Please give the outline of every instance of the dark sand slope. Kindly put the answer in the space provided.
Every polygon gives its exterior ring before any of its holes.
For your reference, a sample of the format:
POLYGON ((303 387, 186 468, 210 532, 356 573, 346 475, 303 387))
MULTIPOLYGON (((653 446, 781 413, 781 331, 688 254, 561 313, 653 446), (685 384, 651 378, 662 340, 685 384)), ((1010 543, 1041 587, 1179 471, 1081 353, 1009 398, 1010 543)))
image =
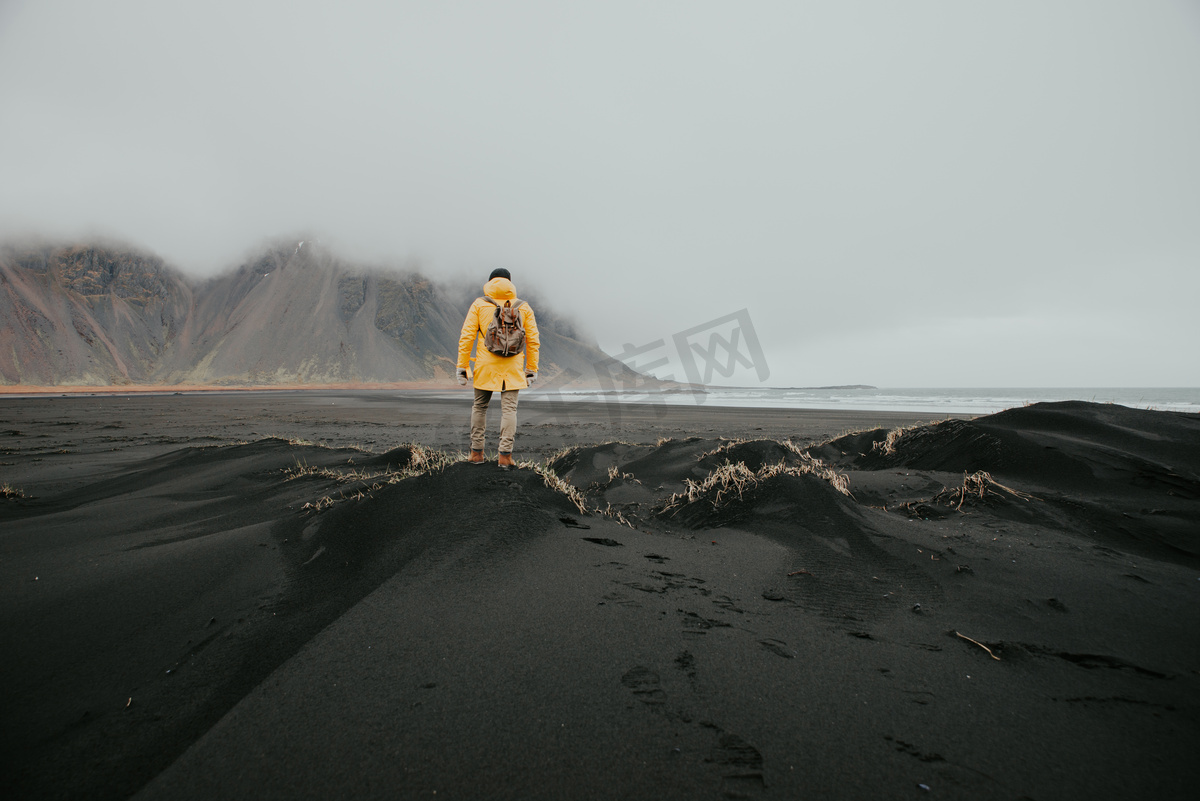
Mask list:
POLYGON ((129 794, 161 767, 152 755, 184 747, 322 623, 301 618, 282 628, 276 619, 295 592, 293 573, 301 553, 285 543, 279 523, 295 518, 295 510, 314 497, 308 480, 289 481, 284 471, 301 461, 310 465, 342 464, 361 453, 291 445, 278 439, 245 445, 176 451, 64 496, 7 503, 2 529, 5 602, 0 609, 0 647, 6 656, 0 668, 5 688, 3 752, 19 775, 18 786, 37 786, 48 779, 72 793, 111 787, 111 797, 129 794), (112 750, 104 744, 120 741, 125 745, 112 750))
MULTIPOLYGON (((4 772, 23 797, 186 798, 681 798, 1192 798, 1200 775, 1200 420, 1193 416, 1082 404, 1053 404, 894 432, 871 430, 807 448, 774 440, 780 420, 744 410, 690 410, 687 426, 747 440, 622 434, 631 441, 574 448, 549 463, 575 490, 573 499, 534 470, 447 464, 418 446, 371 454, 270 441, 168 452, 147 461, 113 462, 111 475, 0 508, 4 772)), ((557 430, 544 421, 534 435, 549 442, 557 430)), ((578 437, 579 425, 563 425, 559 442, 578 437)))

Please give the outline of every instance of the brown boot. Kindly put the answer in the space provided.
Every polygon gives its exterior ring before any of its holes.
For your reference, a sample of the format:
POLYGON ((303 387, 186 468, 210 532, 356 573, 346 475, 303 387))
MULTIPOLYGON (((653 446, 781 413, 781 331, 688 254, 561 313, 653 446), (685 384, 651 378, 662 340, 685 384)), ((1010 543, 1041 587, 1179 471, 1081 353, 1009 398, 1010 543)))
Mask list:
POLYGON ((498 458, 498 465, 500 468, 507 469, 515 466, 511 453, 500 452, 498 458))
POLYGON ((483 450, 478 450, 472 449, 469 456, 468 461, 474 464, 481 464, 485 462, 485 458, 483 450))

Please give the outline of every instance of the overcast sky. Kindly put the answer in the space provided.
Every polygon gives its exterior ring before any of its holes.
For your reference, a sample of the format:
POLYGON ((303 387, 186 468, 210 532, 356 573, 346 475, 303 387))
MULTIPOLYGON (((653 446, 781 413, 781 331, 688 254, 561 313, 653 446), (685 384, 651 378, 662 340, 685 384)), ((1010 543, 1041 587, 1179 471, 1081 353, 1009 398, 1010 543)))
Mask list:
MULTIPOLYGON (((580 320, 610 352, 664 340, 658 354, 678 366, 673 336, 746 308, 775 386, 867 383, 882 386, 1200 386, 1200 3, 1190 0, 755 2, 209 2, 0 0, 0 236, 105 234, 144 246, 193 275, 227 270, 268 237, 316 235, 346 256, 389 262, 416 259, 431 276, 483 278, 496 265, 511 268, 516 285, 580 320)), ((755 384, 758 373, 743 366, 728 381, 755 384)))

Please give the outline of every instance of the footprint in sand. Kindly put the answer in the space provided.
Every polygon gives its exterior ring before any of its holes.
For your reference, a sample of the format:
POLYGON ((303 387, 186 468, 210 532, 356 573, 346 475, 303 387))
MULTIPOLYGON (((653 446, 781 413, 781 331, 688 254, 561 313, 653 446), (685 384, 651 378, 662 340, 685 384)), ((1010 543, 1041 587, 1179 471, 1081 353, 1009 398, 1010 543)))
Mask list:
POLYGON ((610 538, 590 537, 583 537, 582 540, 607 547, 622 547, 623 543, 610 538))
POLYGON ((726 770, 722 782, 726 797, 748 797, 759 794, 765 786, 763 756, 755 746, 736 734, 718 729, 718 741, 706 761, 720 766, 726 770))
POLYGON ((774 639, 766 639, 759 641, 762 646, 773 653, 786 659, 795 659, 796 653, 788 647, 786 643, 780 640, 774 639))
POLYGON ((674 661, 677 668, 685 673, 689 679, 694 681, 697 675, 696 668, 696 661, 694 655, 685 649, 678 655, 674 661))
POLYGON ((653 706, 665 703, 666 696, 660 685, 660 678, 658 674, 642 666, 635 666, 622 676, 621 681, 642 703, 653 706))

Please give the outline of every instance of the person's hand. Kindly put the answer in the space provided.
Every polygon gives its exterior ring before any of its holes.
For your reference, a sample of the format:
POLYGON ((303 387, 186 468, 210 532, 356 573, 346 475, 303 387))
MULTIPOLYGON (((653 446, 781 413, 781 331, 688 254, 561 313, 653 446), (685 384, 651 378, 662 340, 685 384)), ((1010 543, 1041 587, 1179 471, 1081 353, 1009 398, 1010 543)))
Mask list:
POLYGON ((535 382, 537 378, 537 373, 535 372, 527 371, 525 374, 525 378, 528 386, 532 386, 535 382))
POLYGON ((463 386, 467 385, 468 379, 467 370, 463 368, 459 368, 457 371, 457 379, 459 384, 463 386))

